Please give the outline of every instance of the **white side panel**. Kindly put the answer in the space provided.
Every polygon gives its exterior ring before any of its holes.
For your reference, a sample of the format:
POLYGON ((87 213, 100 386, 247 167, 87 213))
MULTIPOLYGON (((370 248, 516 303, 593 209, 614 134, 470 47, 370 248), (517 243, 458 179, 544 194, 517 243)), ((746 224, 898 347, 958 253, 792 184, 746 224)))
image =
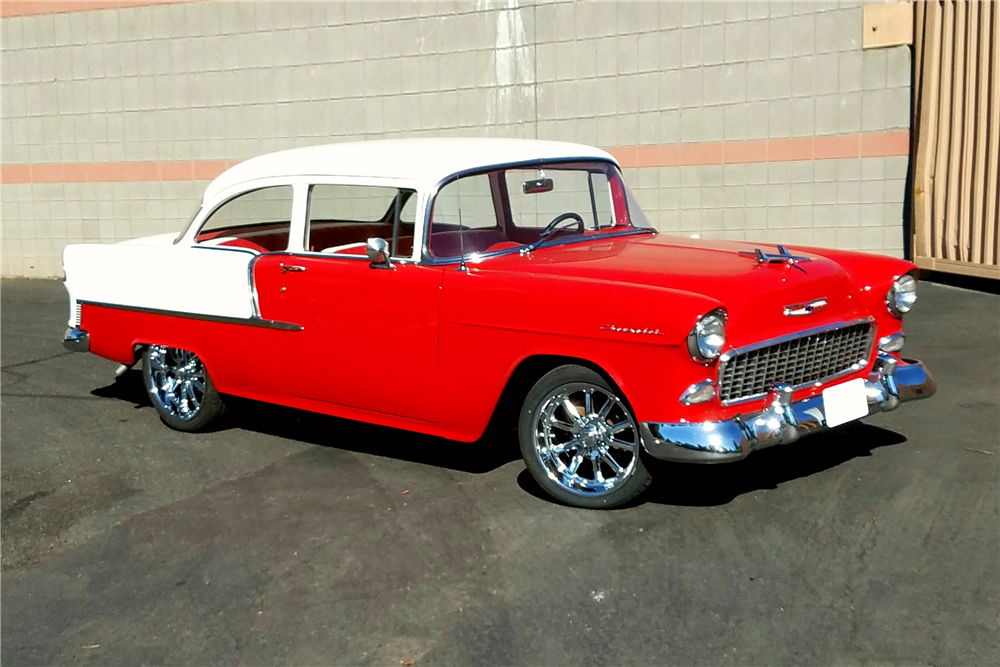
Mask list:
POLYGON ((85 244, 67 246, 62 257, 72 311, 76 301, 88 301, 197 314, 250 319, 254 311, 250 286, 249 267, 257 253, 219 248, 117 244, 85 244))

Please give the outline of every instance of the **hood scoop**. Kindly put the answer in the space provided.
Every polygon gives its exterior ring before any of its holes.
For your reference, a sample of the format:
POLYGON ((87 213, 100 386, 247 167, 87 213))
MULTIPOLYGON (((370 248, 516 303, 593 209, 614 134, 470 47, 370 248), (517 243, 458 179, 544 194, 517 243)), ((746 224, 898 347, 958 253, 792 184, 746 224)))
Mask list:
POLYGON ((798 256, 791 254, 785 246, 777 244, 778 254, 768 254, 758 247, 753 251, 739 251, 739 255, 749 256, 754 258, 758 264, 786 264, 795 268, 803 272, 806 270, 796 264, 800 262, 811 262, 811 258, 803 256, 798 256))

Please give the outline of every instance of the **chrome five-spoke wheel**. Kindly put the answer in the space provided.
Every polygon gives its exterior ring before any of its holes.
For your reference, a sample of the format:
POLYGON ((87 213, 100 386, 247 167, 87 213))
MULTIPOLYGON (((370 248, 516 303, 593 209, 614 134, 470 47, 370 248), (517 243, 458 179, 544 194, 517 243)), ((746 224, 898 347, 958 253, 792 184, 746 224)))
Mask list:
POLYGON ((582 507, 613 507, 627 502, 643 491, 649 482, 649 475, 642 462, 640 432, 630 408, 602 376, 590 369, 577 366, 562 366, 545 375, 528 394, 523 408, 519 430, 523 454, 530 472, 543 489, 559 500, 582 507))
POLYGON ((182 430, 198 430, 222 411, 222 401, 212 384, 204 364, 198 356, 187 350, 159 345, 149 345, 143 356, 143 373, 147 391, 162 420, 170 426, 182 430))

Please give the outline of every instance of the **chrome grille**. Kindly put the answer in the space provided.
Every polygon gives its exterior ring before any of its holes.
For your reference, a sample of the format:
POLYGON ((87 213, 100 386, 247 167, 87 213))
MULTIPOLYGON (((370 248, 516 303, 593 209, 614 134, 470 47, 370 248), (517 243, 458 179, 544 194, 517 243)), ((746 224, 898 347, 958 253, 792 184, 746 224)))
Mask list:
POLYGON ((872 324, 866 321, 824 331, 820 331, 739 353, 721 362, 719 373, 720 396, 723 402, 734 402, 764 395, 770 385, 776 382, 783 382, 795 387, 829 379, 866 364, 872 345, 872 324))

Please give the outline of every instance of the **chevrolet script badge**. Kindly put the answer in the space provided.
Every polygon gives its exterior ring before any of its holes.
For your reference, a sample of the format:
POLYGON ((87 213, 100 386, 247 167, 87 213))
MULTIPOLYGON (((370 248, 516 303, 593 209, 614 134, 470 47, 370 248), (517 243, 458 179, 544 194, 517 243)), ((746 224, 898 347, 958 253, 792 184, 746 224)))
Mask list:
POLYGON ((785 306, 783 311, 785 316, 802 316, 809 315, 824 309, 828 303, 826 298, 821 298, 810 302, 785 306))

